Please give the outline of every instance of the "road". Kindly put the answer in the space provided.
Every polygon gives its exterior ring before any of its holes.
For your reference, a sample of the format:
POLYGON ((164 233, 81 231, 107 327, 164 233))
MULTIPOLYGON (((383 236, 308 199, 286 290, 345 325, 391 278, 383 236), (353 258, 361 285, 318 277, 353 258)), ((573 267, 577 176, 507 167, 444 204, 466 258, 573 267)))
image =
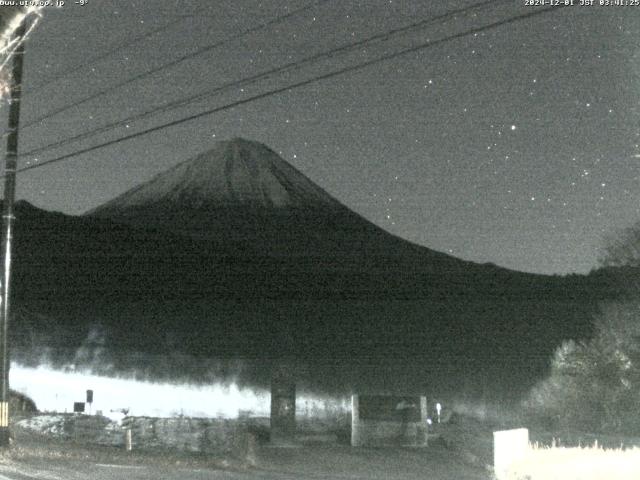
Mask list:
POLYGON ((444 449, 435 448, 423 449, 353 449, 349 447, 320 446, 288 449, 264 448, 257 455, 254 467, 223 468, 175 463, 142 461, 132 464, 125 462, 104 462, 89 458, 40 458, 31 456, 15 459, 0 457, 0 480, 113 480, 117 479, 138 480, 287 480, 361 480, 451 480, 488 480, 492 478, 486 470, 463 463, 459 457, 444 449))
POLYGON ((276 473, 256 471, 244 472, 190 468, 177 468, 169 469, 150 466, 139 466, 89 463, 82 465, 52 464, 35 468, 26 464, 0 466, 0 480, 74 480, 78 479, 113 480, 117 479, 138 480, 158 480, 173 479, 196 480, 247 480, 251 479, 278 480, 288 480, 298 478, 295 474, 276 473))

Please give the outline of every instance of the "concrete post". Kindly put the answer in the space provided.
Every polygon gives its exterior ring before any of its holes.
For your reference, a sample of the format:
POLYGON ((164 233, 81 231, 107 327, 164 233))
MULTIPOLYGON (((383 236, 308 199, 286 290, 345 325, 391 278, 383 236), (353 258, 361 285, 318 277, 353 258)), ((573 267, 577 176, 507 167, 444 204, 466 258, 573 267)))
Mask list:
POLYGON ((129 428, 125 430, 125 447, 126 451, 132 451, 132 430, 129 428))
POLYGON ((423 442, 424 446, 428 446, 428 409, 427 400, 426 396, 421 396, 420 399, 420 424, 424 436, 424 440, 423 442))

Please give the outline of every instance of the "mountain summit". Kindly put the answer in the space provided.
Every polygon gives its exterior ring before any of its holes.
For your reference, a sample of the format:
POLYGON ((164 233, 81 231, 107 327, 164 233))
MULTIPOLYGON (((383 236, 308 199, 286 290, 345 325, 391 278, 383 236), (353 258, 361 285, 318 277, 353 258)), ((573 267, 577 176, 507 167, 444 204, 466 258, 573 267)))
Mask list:
POLYGON ((266 146, 257 142, 237 138, 232 140, 220 142, 212 149, 180 164, 158 175, 150 181, 127 192, 89 213, 94 216, 113 216, 126 215, 126 210, 160 204, 171 204, 193 209, 214 208, 239 208, 251 210, 272 209, 337 208, 340 204, 323 190, 266 146))
MULTIPOLYGON (((266 146, 257 142, 238 138, 228 141, 218 142, 214 148, 159 174, 149 181, 130 190, 101 206, 84 214, 90 217, 107 219, 145 229, 161 230, 194 238, 205 238, 218 244, 222 251, 236 250, 258 253, 289 253, 304 252, 311 248, 338 250, 344 252, 387 248, 376 243, 376 238, 388 240, 392 236, 355 213, 335 199, 266 146)), ((408 242, 392 237, 399 243, 408 246, 408 242)))

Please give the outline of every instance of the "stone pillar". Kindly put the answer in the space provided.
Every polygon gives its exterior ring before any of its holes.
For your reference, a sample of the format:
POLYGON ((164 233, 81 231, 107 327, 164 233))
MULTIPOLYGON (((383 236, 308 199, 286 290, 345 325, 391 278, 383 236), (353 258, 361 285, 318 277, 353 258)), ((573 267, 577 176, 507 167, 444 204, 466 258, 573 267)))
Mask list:
POLYGON ((277 444, 291 444, 295 442, 296 424, 296 396, 295 373, 294 366, 291 361, 277 361, 273 367, 271 379, 271 398, 270 421, 271 442, 277 444))
POLYGON ((428 446, 429 425, 428 424, 428 409, 427 400, 426 396, 421 396, 420 399, 420 433, 422 437, 421 442, 424 446, 428 446))

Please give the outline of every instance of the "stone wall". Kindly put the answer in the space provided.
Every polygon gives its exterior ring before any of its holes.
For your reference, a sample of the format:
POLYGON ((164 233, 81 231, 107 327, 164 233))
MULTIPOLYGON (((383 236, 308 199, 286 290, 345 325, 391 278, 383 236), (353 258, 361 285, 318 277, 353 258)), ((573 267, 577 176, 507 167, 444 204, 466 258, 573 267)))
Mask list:
POLYGON ((240 419, 235 420, 225 419, 176 417, 171 418, 133 417, 126 417, 122 423, 122 431, 130 429, 132 433, 133 449, 141 448, 164 449, 193 452, 224 454, 243 453, 248 449, 249 435, 254 435, 254 429, 262 423, 259 419, 251 419, 251 421, 240 419))
POLYGON ((121 423, 112 421, 105 417, 97 415, 65 414, 43 414, 21 419, 14 426, 62 439, 81 443, 125 448, 125 434, 128 429, 132 431, 132 445, 134 450, 168 450, 239 456, 244 458, 262 433, 263 439, 268 433, 268 419, 264 418, 239 419, 195 418, 183 417, 163 418, 141 417, 125 417, 121 423))
MULTIPOLYGON (((77 442, 125 448, 125 432, 131 430, 132 446, 133 450, 161 449, 225 455, 229 454, 244 456, 256 444, 269 442, 270 436, 270 421, 268 417, 254 417, 252 412, 241 412, 240 418, 232 419, 218 418, 164 417, 128 416, 117 422, 100 415, 70 414, 51 414, 29 415, 17 422, 17 426, 55 437, 77 442)), ((351 417, 348 403, 343 400, 306 400, 302 396, 296 404, 296 442, 349 442, 351 417)))

